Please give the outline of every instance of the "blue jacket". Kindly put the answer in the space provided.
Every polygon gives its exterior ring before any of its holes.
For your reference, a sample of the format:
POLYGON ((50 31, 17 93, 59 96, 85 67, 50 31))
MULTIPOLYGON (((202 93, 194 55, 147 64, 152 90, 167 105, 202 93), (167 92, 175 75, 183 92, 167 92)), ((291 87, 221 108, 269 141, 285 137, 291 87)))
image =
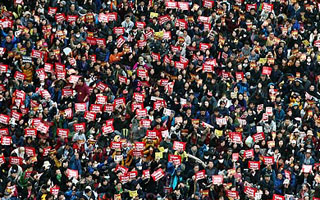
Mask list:
POLYGON ((78 170, 80 176, 82 173, 82 169, 80 160, 75 158, 75 155, 73 155, 70 160, 69 165, 70 169, 77 170, 78 170))
POLYGON ((278 194, 282 194, 282 189, 283 181, 285 180, 281 179, 281 180, 277 178, 276 177, 274 181, 274 185, 275 193, 278 194))

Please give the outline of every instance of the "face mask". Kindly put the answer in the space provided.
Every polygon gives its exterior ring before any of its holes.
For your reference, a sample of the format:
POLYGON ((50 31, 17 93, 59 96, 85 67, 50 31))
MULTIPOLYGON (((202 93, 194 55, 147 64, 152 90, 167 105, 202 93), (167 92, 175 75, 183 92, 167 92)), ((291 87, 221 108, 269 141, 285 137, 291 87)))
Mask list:
POLYGON ((210 157, 208 156, 204 156, 205 159, 208 159, 210 157))
POLYGON ((223 163, 223 159, 219 159, 219 163, 223 163))
POLYGON ((311 62, 311 59, 309 58, 308 57, 307 62, 311 62))
POLYGON ((142 170, 142 166, 138 166, 137 168, 138 170, 142 170))

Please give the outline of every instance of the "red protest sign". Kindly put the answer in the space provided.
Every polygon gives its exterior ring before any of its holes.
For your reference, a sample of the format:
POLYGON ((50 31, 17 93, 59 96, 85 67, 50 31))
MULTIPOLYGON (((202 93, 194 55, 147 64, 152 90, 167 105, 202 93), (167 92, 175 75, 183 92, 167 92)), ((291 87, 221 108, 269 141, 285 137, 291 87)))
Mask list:
POLYGON ((115 167, 115 172, 120 171, 124 174, 126 174, 127 173, 129 169, 123 166, 119 165, 117 165, 116 169, 115 167))
POLYGON ((0 131, 0 136, 7 135, 9 135, 9 131, 8 128, 1 128, 0 131))
POLYGON ((202 51, 204 51, 208 49, 210 49, 211 45, 207 43, 200 43, 199 45, 199 49, 202 51))
POLYGON ((248 163, 248 167, 249 169, 258 170, 260 169, 260 162, 258 161, 249 161, 248 163))
POLYGON ((274 157, 272 156, 264 156, 263 159, 264 164, 267 165, 273 165, 274 163, 274 157))
POLYGON ((146 25, 146 23, 144 22, 138 22, 138 20, 135 24, 138 29, 144 29, 146 25))
POLYGON ((250 12, 251 9, 257 10, 257 4, 246 4, 246 11, 249 12, 250 12))
POLYGON ((0 123, 7 125, 9 124, 10 117, 8 115, 0 114, 0 123))
POLYGON ((139 117, 146 117, 147 115, 147 109, 136 109, 136 115, 139 117))
POLYGON ((62 96, 66 97, 70 96, 73 96, 73 90, 71 89, 62 89, 62 96))
POLYGON ((56 14, 55 17, 56 22, 60 23, 61 22, 62 22, 66 19, 65 14, 61 13, 60 14, 56 14))
POLYGON ((215 185, 219 185, 223 184, 223 175, 213 175, 212 178, 212 183, 215 185))
POLYGON ((150 178, 150 170, 143 170, 143 176, 146 178, 150 178))
POLYGON ((230 138, 233 143, 241 144, 242 142, 242 133, 240 132, 230 132, 229 135, 230 138))
POLYGON ((20 120, 22 117, 22 113, 20 113, 14 110, 12 110, 11 113, 11 117, 17 121, 21 121, 20 120))
MULTIPOLYGON (((149 128, 151 127, 151 120, 149 119, 141 119, 140 122, 140 124, 142 127, 149 128)), ((148 135, 148 132, 147 133, 148 135)))
POLYGON ((188 11, 189 9, 189 2, 178 2, 178 8, 181 10, 186 11, 184 10, 188 11))
POLYGON ((169 1, 165 2, 165 5, 166 9, 177 9, 178 7, 178 3, 173 1, 169 1))
POLYGON ((68 169, 67 170, 67 177, 70 178, 74 178, 78 179, 79 174, 78 170, 68 169))
POLYGON ((211 7, 212 9, 214 5, 214 1, 208 0, 204 0, 203 3, 203 7, 211 9, 211 7))
POLYGON ((56 7, 49 7, 48 10, 48 15, 52 15, 56 14, 58 8, 56 7))
POLYGON ((242 80, 244 76, 243 72, 236 72, 236 77, 237 81, 242 80))
POLYGON ((186 145, 186 143, 185 142, 175 141, 174 140, 173 146, 173 150, 179 151, 183 150, 184 152, 186 145))
POLYGON ((36 155, 35 148, 33 147, 25 147, 25 151, 26 155, 30 157, 34 157, 36 155))
POLYGON ((138 47, 142 48, 146 46, 147 45, 147 41, 145 40, 139 40, 137 41, 138 47))
POLYGON ((257 192, 257 189, 252 187, 245 186, 244 189, 244 193, 250 197, 255 197, 255 193, 257 192))
POLYGON ((5 157, 4 156, 0 156, 0 165, 5 163, 5 157))
POLYGON ((171 38, 171 32, 169 31, 165 31, 163 35, 163 39, 166 40, 170 40, 171 38))
POLYGON ((268 12, 272 12, 273 10, 273 4, 265 3, 263 3, 262 6, 262 10, 268 12))
POLYGON ((106 96, 97 96, 96 99, 96 103, 102 105, 106 104, 108 99, 108 97, 106 96))
POLYGON ((7 146, 11 145, 12 141, 12 140, 11 136, 1 136, 1 145, 6 146, 7 146))
POLYGON ((198 171, 195 175, 195 179, 196 181, 201 180, 205 178, 205 170, 200 170, 202 171, 198 171))
POLYGON ((75 132, 79 132, 80 131, 85 132, 86 125, 84 124, 86 123, 77 123, 73 124, 73 125, 75 132))
POLYGON ((244 156, 246 159, 251 158, 254 156, 254 150, 252 149, 248 150, 245 150, 244 152, 244 156))
POLYGON ((138 173, 137 171, 131 171, 127 173, 130 179, 133 179, 137 177, 138 173))
POLYGON ((67 22, 72 23, 72 22, 76 22, 78 18, 78 16, 76 15, 67 15, 67 22))
POLYGON ((114 99, 114 105, 115 107, 119 105, 125 105, 126 103, 125 98, 124 97, 120 98, 114 99))
MULTIPOLYGON (((198 21, 202 23, 209 23, 210 22, 210 18, 205 16, 198 16, 198 21)), ((200 47, 200 49, 201 49, 201 48, 200 47)))
POLYGON ((41 59, 43 55, 44 54, 40 51, 38 50, 34 50, 33 48, 32 52, 31 57, 36 58, 40 58, 41 59))
POLYGON ((147 70, 143 69, 138 69, 137 72, 137 76, 141 78, 147 78, 148 77, 148 73, 147 70))
POLYGON ((114 128, 113 125, 107 125, 102 127, 102 132, 105 134, 113 133, 114 132, 114 128))
POLYGON ((272 71, 272 68, 270 67, 263 67, 262 69, 262 73, 263 75, 267 75, 270 76, 272 71))
POLYGON ((259 132, 261 133, 257 133, 253 135, 253 138, 254 142, 258 142, 265 139, 265 136, 263 132, 259 132))
POLYGON ((47 72, 51 73, 52 71, 53 73, 53 64, 47 63, 45 63, 44 67, 44 71, 47 72))
POLYGON ((59 194, 60 188, 58 187, 52 187, 54 188, 50 188, 50 193, 55 196, 57 196, 59 194))
POLYGON ((238 191, 236 191, 226 190, 226 193, 227 197, 234 199, 239 199, 239 196, 238 191))
POLYGON ((273 200, 285 200, 285 197, 281 195, 273 194, 273 200))
POLYGON ((102 111, 102 107, 104 107, 100 104, 91 104, 90 109, 91 112, 98 113, 102 111))
POLYGON ((0 64, 0 73, 6 73, 8 70, 8 65, 2 64, 0 64))
POLYGON ((133 95, 133 98, 138 102, 143 103, 145 98, 144 95, 144 94, 139 93, 135 92, 133 95))
POLYGON ((124 27, 114 27, 113 29, 113 33, 117 35, 123 35, 125 31, 124 27))
POLYGON ((86 103, 75 103, 75 111, 78 112, 85 112, 87 110, 87 106, 86 103))
POLYGON ((186 65, 185 67, 185 64, 181 63, 183 62, 175 61, 174 64, 177 69, 185 69, 186 65))
POLYGON ((168 157, 168 161, 173 163, 173 164, 177 166, 181 165, 181 156, 179 155, 175 155, 169 154, 168 157))
POLYGON ((42 156, 48 156, 48 155, 52 148, 53 147, 49 146, 45 148, 43 148, 43 151, 42 156))
POLYGON ((145 149, 145 143, 143 142, 135 142, 134 145, 136 147, 134 147, 136 151, 141 151, 145 149))
POLYGON ((91 112, 89 111, 85 111, 84 118, 89 121, 94 121, 96 118, 96 113, 91 112))
POLYGON ((238 161, 239 157, 239 153, 232 153, 232 161, 234 162, 238 161))
POLYGON ((160 53, 158 53, 152 52, 151 55, 152 59, 156 61, 160 61, 160 53))
POLYGON ((134 111, 137 109, 144 109, 144 107, 143 103, 138 103, 134 102, 131 104, 131 108, 133 112, 134 111))
POLYGON ((110 147, 112 149, 121 149, 121 142, 111 142, 110 147))
POLYGON ((10 156, 9 159, 10 166, 11 165, 21 165, 22 163, 22 158, 18 157, 14 157, 10 156))
POLYGON ((157 132, 156 131, 148 130, 147 131, 147 135, 146 133, 147 137, 154 139, 157 138, 157 132))
POLYGON ((159 16, 158 19, 160 25, 161 25, 171 20, 170 16, 169 15, 165 15, 163 16, 159 16))
POLYGON ((161 168, 157 170, 151 174, 152 177, 154 181, 158 181, 159 180, 163 177, 164 177, 165 174, 163 170, 161 168))
POLYGON ((117 47, 119 48, 122 47, 122 46, 125 42, 125 38, 123 36, 119 36, 116 43, 117 43, 117 47))
POLYGON ((18 80, 22 80, 23 81, 26 77, 26 75, 18 71, 16 71, 14 75, 14 78, 18 80))
POLYGON ((57 128, 57 135, 62 138, 68 138, 69 133, 69 129, 67 129, 57 128))
POLYGON ((114 110, 114 105, 112 104, 106 104, 104 107, 104 112, 107 112, 112 113, 114 110))
POLYGON ((310 173, 312 170, 312 165, 304 165, 306 164, 302 165, 302 172, 305 173, 310 173))

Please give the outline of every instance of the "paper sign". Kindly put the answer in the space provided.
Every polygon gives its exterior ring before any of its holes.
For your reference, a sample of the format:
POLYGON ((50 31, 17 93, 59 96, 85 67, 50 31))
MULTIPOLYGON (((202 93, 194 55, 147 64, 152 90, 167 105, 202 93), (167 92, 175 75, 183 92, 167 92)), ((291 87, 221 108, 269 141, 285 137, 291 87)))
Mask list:
POLYGON ((248 167, 249 169, 258 170, 260 169, 260 162, 258 161, 249 161, 248 163, 248 167))
POLYGON ((312 165, 303 165, 302 168, 302 172, 305 173, 310 173, 312 170, 312 165))
POLYGON ((214 185, 218 185, 223 184, 223 175, 213 175, 212 178, 212 182, 214 185))
POLYGON ((152 177, 154 181, 158 181, 159 180, 163 177, 164 177, 164 173, 165 174, 161 168, 157 170, 151 174, 152 177))
POLYGON ((186 143, 184 142, 174 141, 173 146, 173 150, 179 151, 183 150, 184 152, 186 145, 186 143))
POLYGON ((78 175, 78 170, 67 169, 67 177, 70 178, 74 178, 78 179, 79 173, 78 175))

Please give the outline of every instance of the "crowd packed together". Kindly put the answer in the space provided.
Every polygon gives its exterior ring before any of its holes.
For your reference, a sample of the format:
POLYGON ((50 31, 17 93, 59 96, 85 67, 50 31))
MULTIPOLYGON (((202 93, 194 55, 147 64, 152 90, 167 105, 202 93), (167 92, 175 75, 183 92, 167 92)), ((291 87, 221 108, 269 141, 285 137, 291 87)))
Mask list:
POLYGON ((0 200, 127 200, 131 199, 202 200, 234 200, 238 199, 259 200, 320 200, 320 190, 320 3, 315 0, 194 0, 190 1, 144 0, 2 0, 0 5, 0 200))

